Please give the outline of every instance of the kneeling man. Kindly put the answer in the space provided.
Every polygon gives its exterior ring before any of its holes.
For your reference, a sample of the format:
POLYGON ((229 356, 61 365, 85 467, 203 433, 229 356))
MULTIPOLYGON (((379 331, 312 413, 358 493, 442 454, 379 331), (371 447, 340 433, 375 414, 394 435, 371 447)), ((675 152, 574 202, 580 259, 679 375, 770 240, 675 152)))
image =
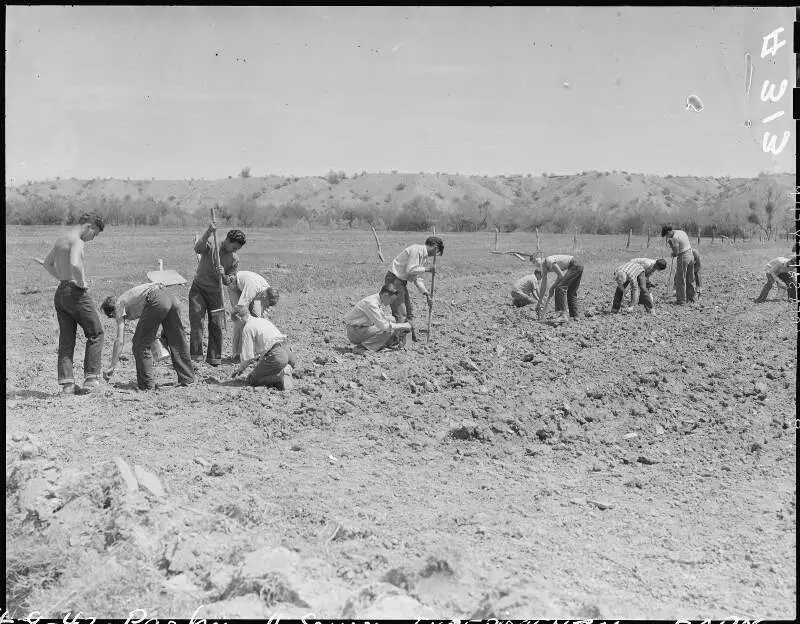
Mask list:
POLYGON ((359 301, 344 319, 347 329, 347 334, 349 341, 364 350, 375 351, 398 344, 403 333, 411 331, 411 324, 407 322, 399 323, 393 322, 393 317, 387 317, 380 306, 395 306, 401 292, 393 285, 385 284, 377 294, 368 296, 359 301))
POLYGON ((249 385, 273 387, 287 391, 293 388, 292 372, 296 363, 294 354, 289 347, 285 345, 286 338, 268 318, 249 316, 249 311, 243 328, 240 341, 240 364, 231 376, 235 378, 242 374, 252 363, 257 364, 246 379, 249 385))

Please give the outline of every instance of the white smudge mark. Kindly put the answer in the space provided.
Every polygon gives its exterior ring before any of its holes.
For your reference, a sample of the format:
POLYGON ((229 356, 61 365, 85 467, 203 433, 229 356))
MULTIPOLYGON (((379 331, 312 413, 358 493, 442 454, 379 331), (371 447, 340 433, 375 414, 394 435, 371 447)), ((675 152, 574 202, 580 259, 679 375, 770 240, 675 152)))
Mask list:
POLYGON ((749 97, 751 86, 753 73, 752 56, 748 51, 745 55, 746 71, 745 88, 745 92, 746 98, 749 97))
POLYGON ((562 85, 565 89, 569 89, 571 88, 571 84, 570 81, 564 81, 562 84, 562 85))
POLYGON ((701 101, 698 96, 692 94, 687 97, 686 106, 686 110, 692 110, 695 112, 701 112, 704 107, 701 101))

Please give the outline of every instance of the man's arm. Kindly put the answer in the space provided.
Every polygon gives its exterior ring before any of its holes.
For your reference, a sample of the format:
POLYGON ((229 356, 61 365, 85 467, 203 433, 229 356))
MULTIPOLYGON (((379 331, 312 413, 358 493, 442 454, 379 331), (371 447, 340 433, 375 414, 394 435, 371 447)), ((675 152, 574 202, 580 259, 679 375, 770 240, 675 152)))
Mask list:
POLYGON ((83 289, 88 288, 85 277, 82 254, 83 246, 82 241, 74 241, 70 243, 70 264, 71 274, 75 283, 78 287, 83 289))
POLYGON ((231 265, 228 269, 223 271, 222 278, 223 278, 223 282, 226 286, 230 286, 237 281, 237 277, 239 262, 238 256, 236 253, 232 253, 233 261, 231 265))
POLYGON ((237 377, 245 371, 255 359, 255 358, 251 359, 242 360, 236 370, 232 373, 232 377, 235 378, 237 377))
POLYGON ((200 237, 195 245, 194 250, 196 254, 200 254, 207 253, 210 249, 210 245, 208 240, 210 235, 216 229, 213 224, 210 224, 204 234, 200 237))
POLYGON ((60 279, 55 269, 55 246, 49 253, 45 259, 41 263, 47 272, 57 279, 60 279))
POLYGON ((370 305, 362 307, 358 307, 380 331, 385 331, 391 328, 391 322, 387 319, 385 317, 381 309, 370 305))
POLYGON ((108 381, 114 373, 119 360, 119 358, 124 342, 125 317, 116 319, 117 325, 117 332, 112 352, 111 362, 108 369, 104 373, 105 380, 108 381))

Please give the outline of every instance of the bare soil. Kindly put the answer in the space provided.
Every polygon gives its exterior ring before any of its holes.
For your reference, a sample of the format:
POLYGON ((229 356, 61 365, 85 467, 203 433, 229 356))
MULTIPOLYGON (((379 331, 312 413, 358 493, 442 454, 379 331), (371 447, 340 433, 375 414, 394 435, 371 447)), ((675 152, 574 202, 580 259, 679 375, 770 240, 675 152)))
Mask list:
MULTIPOLYGON (((58 397, 55 368, 58 330, 52 305, 53 280, 26 257, 44 255, 58 232, 49 228, 11 228, 7 234, 6 321, 6 444, 7 602, 10 614, 20 617, 35 609, 48 618, 70 611, 98 617, 127 617, 135 608, 162 617, 263 617, 314 614, 318 617, 691 618, 796 618, 796 315, 776 288, 767 304, 753 304, 763 281, 763 263, 786 250, 776 245, 700 245, 706 284, 699 304, 680 307, 664 302, 666 271, 657 275, 655 314, 609 315, 613 268, 629 256, 665 256, 663 248, 643 249, 643 238, 626 251, 623 237, 582 237, 585 271, 579 297, 588 317, 560 328, 536 321, 534 310, 510 306, 510 283, 531 268, 510 256, 491 256, 493 234, 445 235, 446 253, 438 263, 431 336, 403 351, 355 355, 347 343, 340 320, 354 302, 377 289, 387 268, 377 260, 370 232, 297 234, 254 230, 242 252, 242 267, 260 271, 284 294, 272 320, 288 334, 299 359, 294 392, 250 388, 230 379, 233 364, 201 368, 196 386, 180 389, 169 365, 159 365, 159 391, 138 393, 131 351, 112 383, 90 396, 58 397), (141 469, 129 491, 116 458, 141 469)), ((105 232, 86 248, 95 301, 140 282, 158 259, 192 279, 191 231, 119 230, 105 232)), ((381 237, 386 260, 425 234, 392 234, 381 237)), ((522 234, 501 236, 501 248, 534 250, 536 239, 522 234)), ((546 252, 570 251, 572 237, 548 237, 546 252)), ((79 330, 75 378, 80 378, 84 342, 79 330)), ((109 320, 103 360, 109 361, 113 333, 109 320)), ((426 326, 424 300, 417 295, 419 325, 426 326)))

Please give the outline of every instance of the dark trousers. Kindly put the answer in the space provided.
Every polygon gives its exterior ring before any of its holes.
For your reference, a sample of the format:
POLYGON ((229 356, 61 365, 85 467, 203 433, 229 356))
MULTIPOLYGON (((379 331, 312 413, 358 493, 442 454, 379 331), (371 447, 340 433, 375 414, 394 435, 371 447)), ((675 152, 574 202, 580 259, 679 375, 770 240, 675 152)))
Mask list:
POLYGON ((67 281, 62 281, 55 292, 54 301, 59 327, 59 339, 57 368, 59 384, 74 383, 73 360, 76 341, 77 326, 81 325, 86 339, 84 362, 84 375, 86 380, 99 378, 101 370, 104 333, 102 322, 95 306, 87 290, 67 281))
POLYGON ((677 304, 684 304, 687 300, 690 302, 695 302, 694 277, 694 257, 691 250, 687 250, 678 255, 676 259, 676 266, 674 280, 674 284, 676 295, 677 304))
POLYGON ((385 278, 385 285, 393 285, 398 291, 399 295, 391 305, 392 312, 398 322, 412 322, 414 317, 414 313, 406 281, 402 280, 390 271, 387 271, 385 278))
MULTIPOLYGON (((790 272, 784 272, 777 276, 787 287, 788 298, 791 300, 797 299, 797 285, 790 272)), ((765 302, 767 297, 772 289, 775 282, 775 278, 771 273, 767 273, 767 280, 756 302, 761 303, 765 302)))
POLYGON ((199 287, 193 282, 189 292, 190 349, 191 359, 196 360, 203 360, 203 344, 204 324, 207 316, 208 322, 208 340, 206 361, 217 365, 221 363, 222 343, 223 338, 221 325, 223 313, 212 314, 210 311, 223 308, 223 300, 222 295, 217 289, 209 290, 199 287))
POLYGON ((294 367, 296 362, 294 354, 291 349, 278 342, 269 352, 260 357, 258 362, 254 369, 247 377, 247 383, 252 386, 263 386, 278 387, 282 390, 282 378, 280 374, 287 364, 294 367))
POLYGON ((151 347, 160 326, 162 328, 170 353, 173 366, 177 374, 179 383, 185 385, 194 382, 194 374, 185 333, 185 329, 181 319, 178 301, 173 294, 162 288, 152 290, 147 294, 144 308, 139 320, 133 337, 132 348, 137 370, 137 384, 140 390, 154 389, 153 358, 151 347))
MULTIPOLYGON (((637 304, 644 305, 646 309, 651 310, 653 306, 649 297, 649 292, 647 286, 647 280, 643 272, 637 276, 637 282, 640 292, 637 304)), ((612 305, 612 311, 619 311, 624 296, 625 288, 617 286, 612 305)))
POLYGON ((555 290, 555 307, 557 312, 562 313, 568 308, 570 317, 578 317, 577 292, 581 281, 583 270, 583 266, 573 260, 568 267, 563 279, 555 290))

